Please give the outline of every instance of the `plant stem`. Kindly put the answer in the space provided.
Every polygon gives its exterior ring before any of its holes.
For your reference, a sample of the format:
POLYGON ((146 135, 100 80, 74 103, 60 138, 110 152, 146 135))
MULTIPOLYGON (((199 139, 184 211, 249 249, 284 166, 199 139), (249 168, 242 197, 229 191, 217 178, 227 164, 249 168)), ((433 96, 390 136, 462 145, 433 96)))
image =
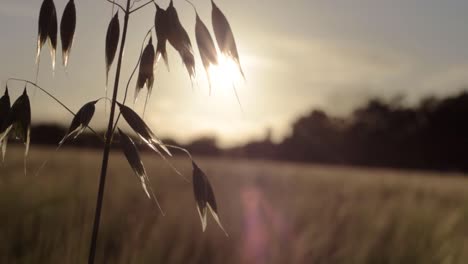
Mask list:
POLYGON ((105 186, 109 156, 110 151, 113 127, 114 117, 117 99, 120 76, 122 61, 126 38, 129 18, 130 12, 129 13, 131 0, 127 0, 126 10, 125 12, 123 30, 122 37, 116 71, 112 101, 110 114, 108 126, 105 139, 106 140, 104 150, 99 184, 99 188, 97 198, 95 215, 92 234, 90 249, 89 253, 88 264, 94 264, 97 245, 97 241, 99 229, 105 186))

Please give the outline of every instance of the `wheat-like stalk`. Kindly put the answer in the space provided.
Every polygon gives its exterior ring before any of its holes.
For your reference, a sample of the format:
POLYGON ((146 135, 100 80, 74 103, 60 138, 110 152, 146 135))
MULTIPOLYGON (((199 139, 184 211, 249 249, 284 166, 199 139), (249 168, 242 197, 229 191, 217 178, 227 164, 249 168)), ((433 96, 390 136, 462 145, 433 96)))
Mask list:
MULTIPOLYGON (((180 22, 177 10, 171 0, 167 9, 163 9, 153 0, 148 1, 134 8, 137 1, 126 0, 126 5, 121 5, 113 0, 105 0, 112 4, 113 17, 108 24, 105 41, 106 97, 87 102, 75 113, 56 97, 37 84, 37 76, 40 69, 37 65, 36 82, 11 77, 8 81, 23 82, 26 86, 22 94, 11 105, 8 86, 0 100, 0 149, 4 160, 8 138, 19 138, 25 145, 24 166, 26 174, 26 164, 30 143, 31 119, 31 107, 27 91, 28 85, 38 89, 57 102, 73 115, 68 131, 57 145, 56 152, 65 143, 80 136, 85 129, 89 129, 104 142, 100 179, 88 263, 93 264, 95 260, 101 213, 102 210, 110 148, 113 141, 114 131, 118 131, 120 146, 130 166, 138 177, 144 193, 149 198, 153 200, 159 209, 164 214, 155 194, 134 140, 118 128, 120 115, 142 142, 154 151, 178 174, 183 176, 167 159, 173 155, 169 149, 184 151, 191 160, 193 169, 192 179, 194 195, 201 221, 203 232, 206 228, 208 211, 223 231, 227 234, 220 220, 214 192, 207 176, 197 164, 191 154, 184 148, 164 144, 139 114, 125 104, 129 90, 129 86, 135 72, 139 69, 135 89, 135 101, 141 89, 147 86, 147 98, 150 96, 155 79, 154 70, 161 56, 169 69, 169 65, 166 47, 167 42, 175 48, 182 60, 192 81, 195 77, 195 60, 189 35, 180 22), (151 28, 143 40, 141 52, 136 66, 128 81, 123 100, 118 102, 119 83, 130 16, 152 3, 156 6, 155 19, 151 23, 155 29, 157 45, 154 49, 151 28), (111 101, 107 130, 103 139, 89 126, 95 112, 96 104, 101 100, 111 101), (117 58, 112 97, 107 98, 107 89, 110 68, 117 58), (119 12, 123 12, 123 25, 120 24, 119 12), (115 6, 118 10, 114 14, 115 6), (116 112, 119 116, 115 119, 116 112)), ((55 58, 58 34, 57 13, 53 0, 43 0, 39 14, 36 63, 39 64, 40 52, 48 39, 52 58, 52 67, 55 71, 55 58)), ((63 12, 60 24, 60 36, 62 47, 62 61, 65 69, 69 63, 70 52, 74 43, 77 20, 75 1, 69 0, 63 12)), ((196 10, 195 6, 190 2, 196 12, 195 35, 202 63, 210 79, 208 71, 209 66, 217 64, 218 58, 214 41, 196 10)), ((230 54, 237 62, 241 71, 238 55, 234 40, 220 38, 220 33, 233 35, 226 18, 213 2, 213 20, 215 35, 221 51, 230 54)), ((47 159, 38 171, 46 165, 47 159)))

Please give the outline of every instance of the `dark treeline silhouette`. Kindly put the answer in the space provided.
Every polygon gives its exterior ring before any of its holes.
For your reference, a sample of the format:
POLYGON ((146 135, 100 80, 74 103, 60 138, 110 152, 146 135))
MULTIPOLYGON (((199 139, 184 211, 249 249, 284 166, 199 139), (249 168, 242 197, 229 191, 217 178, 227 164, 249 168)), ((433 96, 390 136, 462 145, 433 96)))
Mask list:
POLYGON ((292 126, 292 133, 279 144, 274 144, 268 138, 262 141, 253 142, 231 150, 231 154, 252 158, 268 158, 293 161, 366 166, 463 171, 468 171, 468 93, 463 93, 455 97, 444 99, 427 98, 415 107, 404 107, 397 103, 390 103, 377 99, 372 99, 365 105, 358 108, 346 118, 329 117, 324 111, 314 110, 309 114, 298 119, 292 126))
MULTIPOLYGON (((455 97, 444 99, 427 98, 415 107, 405 107, 400 104, 374 99, 354 111, 347 117, 332 117, 320 110, 314 110, 309 114, 300 118, 292 124, 292 132, 280 143, 273 143, 269 134, 264 140, 251 142, 231 149, 218 149, 215 138, 209 137, 201 138, 183 146, 172 140, 164 141, 184 147, 196 155, 225 156, 334 164, 368 166, 461 171, 468 171, 468 93, 463 93, 455 97)), ((32 144, 57 144, 66 132, 65 128, 55 125, 40 125, 34 127, 32 133, 32 144)), ((89 147, 100 147, 102 143, 99 138, 90 133, 85 133, 73 141, 68 142, 67 146, 89 147)))

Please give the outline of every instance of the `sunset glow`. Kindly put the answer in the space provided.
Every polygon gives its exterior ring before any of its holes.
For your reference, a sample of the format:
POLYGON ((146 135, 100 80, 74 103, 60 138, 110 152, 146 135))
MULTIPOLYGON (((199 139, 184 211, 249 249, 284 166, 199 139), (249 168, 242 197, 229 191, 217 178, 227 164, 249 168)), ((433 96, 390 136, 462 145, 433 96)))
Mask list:
POLYGON ((231 58, 221 54, 218 57, 218 65, 211 65, 208 71, 209 75, 211 79, 211 84, 213 89, 232 89, 232 86, 241 81, 242 77, 240 73, 237 65, 231 58))

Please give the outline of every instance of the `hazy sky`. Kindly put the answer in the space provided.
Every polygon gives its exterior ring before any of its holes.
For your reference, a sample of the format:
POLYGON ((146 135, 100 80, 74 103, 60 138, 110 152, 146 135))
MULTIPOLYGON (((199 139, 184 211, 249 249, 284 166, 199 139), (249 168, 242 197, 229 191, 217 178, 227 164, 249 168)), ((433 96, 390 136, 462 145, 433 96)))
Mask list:
MULTIPOLYGON (((183 141, 202 135, 213 134, 219 137, 224 146, 263 136, 267 127, 271 127, 277 139, 288 133, 288 125, 300 115, 305 114, 316 106, 334 114, 345 114, 371 96, 380 96, 390 98, 403 93, 410 104, 427 95, 447 95, 459 92, 468 81, 468 0, 397 0, 387 1, 365 0, 357 1, 341 0, 277 0, 237 1, 217 0, 218 4, 228 18, 234 31, 247 81, 237 85, 244 111, 240 109, 231 87, 215 83, 213 95, 208 96, 208 87, 194 38, 195 15, 192 8, 182 0, 174 0, 179 15, 192 40, 197 61, 197 84, 193 90, 181 60, 172 48, 168 48, 171 72, 162 64, 157 68, 156 85, 145 118, 160 137, 170 136, 183 141)), ((104 95, 105 72, 104 55, 104 42, 107 25, 111 17, 111 5, 103 0, 75 0, 78 14, 77 31, 67 74, 60 64, 62 55, 57 56, 57 68, 53 77, 48 46, 42 52, 38 84, 47 89, 76 111, 86 102, 104 95)), ((0 0, 0 31, 1 37, 0 62, 0 78, 3 87, 8 77, 19 77, 34 81, 37 23, 41 0, 0 0)), ((155 9, 152 4, 131 18, 121 83, 126 83, 137 60, 144 34, 153 25, 155 9)), ((33 121, 70 122, 71 116, 52 101, 38 92, 32 97, 33 121)), ((210 0, 193 0, 201 17, 211 30, 210 0)), ((104 108, 102 104, 93 123, 97 127, 103 127, 104 108)), ((59 19, 68 0, 54 0, 59 19)), ((24 84, 11 83, 11 93, 17 95, 24 84)), ((143 96, 135 108, 141 112, 143 96)), ((161 6, 166 7, 169 0, 159 0, 161 6)), ((133 96, 134 81, 129 92, 133 96)))

